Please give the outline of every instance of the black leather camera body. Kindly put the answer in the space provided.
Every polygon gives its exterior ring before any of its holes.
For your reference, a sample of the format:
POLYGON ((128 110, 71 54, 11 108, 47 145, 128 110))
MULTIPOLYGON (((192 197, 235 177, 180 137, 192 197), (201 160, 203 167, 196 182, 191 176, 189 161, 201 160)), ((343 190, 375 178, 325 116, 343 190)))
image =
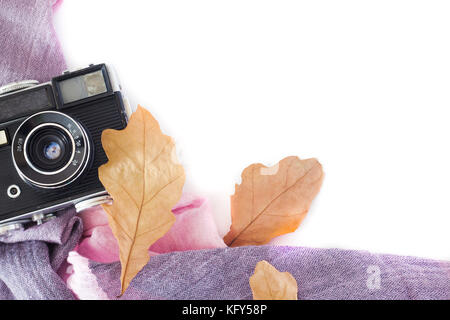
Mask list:
POLYGON ((0 235, 34 222, 39 224, 53 217, 54 212, 73 206, 80 210, 109 201, 110 198, 98 178, 98 168, 108 160, 101 143, 101 134, 106 129, 122 129, 126 127, 130 110, 122 95, 114 73, 104 63, 54 77, 49 83, 38 84, 34 81, 24 81, 10 84, 0 89, 0 235))

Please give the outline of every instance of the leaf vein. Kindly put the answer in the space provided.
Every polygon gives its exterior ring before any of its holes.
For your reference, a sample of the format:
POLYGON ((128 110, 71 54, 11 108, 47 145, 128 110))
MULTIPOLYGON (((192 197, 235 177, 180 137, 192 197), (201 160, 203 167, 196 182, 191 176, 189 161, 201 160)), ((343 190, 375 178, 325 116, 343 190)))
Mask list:
POLYGON ((171 181, 162 187, 148 200, 142 205, 142 208, 146 206, 149 203, 161 192, 170 185, 178 180, 178 179, 183 177, 184 175, 182 174, 171 181))
POLYGON ((163 224, 149 230, 145 231, 141 233, 136 236, 138 238, 145 234, 152 232, 161 228, 169 224, 173 223, 173 221, 168 221, 170 222, 167 222, 163 224))
POLYGON ((230 243, 229 246, 231 246, 240 236, 242 234, 263 214, 273 203, 292 188, 305 178, 315 167, 319 165, 318 161, 314 166, 309 169, 306 173, 299 178, 290 186, 284 190, 282 192, 269 202, 269 203, 255 218, 251 220, 249 224, 242 230, 238 233, 230 243))

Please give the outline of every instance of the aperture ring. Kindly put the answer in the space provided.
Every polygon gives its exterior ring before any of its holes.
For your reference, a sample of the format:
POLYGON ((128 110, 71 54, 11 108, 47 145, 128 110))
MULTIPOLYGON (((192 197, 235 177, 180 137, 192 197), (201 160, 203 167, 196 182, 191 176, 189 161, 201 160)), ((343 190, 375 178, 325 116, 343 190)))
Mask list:
POLYGON ((91 152, 91 148, 89 139, 83 127, 70 117, 63 113, 55 111, 44 111, 36 114, 26 119, 19 127, 16 132, 12 142, 12 155, 14 164, 20 176, 27 182, 37 187, 50 189, 59 188, 67 185, 74 181, 83 173, 87 166, 91 152), (40 129, 40 128, 51 127, 58 128, 68 135, 72 144, 70 160, 63 168, 53 171, 48 171, 37 169, 30 160, 28 153, 28 145, 30 136, 40 129))

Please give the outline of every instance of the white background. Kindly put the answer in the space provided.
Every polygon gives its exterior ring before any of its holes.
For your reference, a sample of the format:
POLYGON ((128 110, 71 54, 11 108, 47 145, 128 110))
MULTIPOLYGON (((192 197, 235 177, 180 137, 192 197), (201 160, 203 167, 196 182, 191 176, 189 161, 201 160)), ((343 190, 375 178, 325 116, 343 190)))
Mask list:
POLYGON ((220 233, 225 235, 229 226, 229 199, 244 167, 256 162, 272 165, 289 154, 303 158, 317 157, 323 165, 326 174, 323 186, 308 215, 297 232, 277 239, 279 243, 318 247, 333 247, 446 259, 450 259, 450 6, 446 1, 277 1, 250 0, 158 1, 65 0, 55 16, 55 26, 70 68, 103 62, 114 64, 131 103, 146 106, 159 121, 164 132, 174 137, 187 173, 186 190, 207 197, 211 204, 220 233))

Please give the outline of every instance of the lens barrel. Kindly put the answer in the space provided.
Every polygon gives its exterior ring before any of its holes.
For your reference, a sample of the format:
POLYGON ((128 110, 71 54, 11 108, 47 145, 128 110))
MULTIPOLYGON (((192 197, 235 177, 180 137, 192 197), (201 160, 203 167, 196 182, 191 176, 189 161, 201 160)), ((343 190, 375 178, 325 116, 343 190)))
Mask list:
POLYGON ((89 138, 84 129, 79 123, 69 116, 63 113, 54 111, 44 111, 36 114, 26 119, 18 128, 12 142, 12 156, 15 167, 21 177, 27 182, 32 185, 40 188, 49 189, 61 188, 75 181, 87 168, 90 161, 91 153, 91 144, 89 138))

